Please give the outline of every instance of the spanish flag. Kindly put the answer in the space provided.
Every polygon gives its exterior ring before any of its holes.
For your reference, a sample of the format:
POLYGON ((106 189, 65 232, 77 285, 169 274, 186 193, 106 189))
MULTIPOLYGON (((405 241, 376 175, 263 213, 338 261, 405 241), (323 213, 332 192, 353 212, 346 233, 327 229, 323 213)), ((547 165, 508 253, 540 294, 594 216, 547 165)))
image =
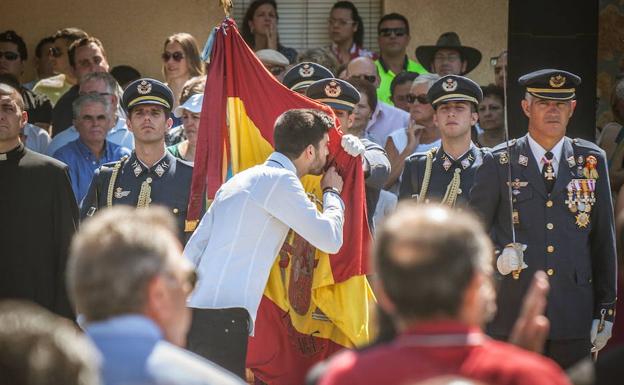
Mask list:
MULTIPOLYGON (((339 254, 329 255, 315 249, 297 234, 291 231, 272 268, 258 312, 253 336, 249 340, 247 367, 252 370, 256 378, 268 384, 301 385, 309 368, 338 350, 363 345, 370 341, 369 310, 374 298, 365 276, 368 266, 367 260, 370 234, 366 218, 365 192, 361 158, 348 155, 340 146, 342 132, 334 127, 330 132, 330 164, 334 165, 344 181, 342 196, 345 206, 344 242, 339 254)), ((187 223, 198 222, 203 201, 211 199, 228 176, 264 162, 273 149, 273 128, 276 118, 285 111, 296 108, 312 108, 322 110, 335 119, 331 109, 286 88, 269 73, 241 37, 233 20, 226 18, 211 35, 210 61, 198 139, 187 223)), ((321 210, 322 194, 319 177, 305 176, 302 181, 310 198, 321 210)))

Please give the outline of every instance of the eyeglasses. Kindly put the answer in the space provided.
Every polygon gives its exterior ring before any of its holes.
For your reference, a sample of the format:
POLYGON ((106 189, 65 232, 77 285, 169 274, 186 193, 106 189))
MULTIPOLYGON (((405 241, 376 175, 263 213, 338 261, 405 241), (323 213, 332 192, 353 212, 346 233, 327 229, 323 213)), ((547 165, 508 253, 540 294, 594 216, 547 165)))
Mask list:
POLYGON ((406 28, 383 28, 379 30, 379 36, 385 37, 389 37, 394 34, 397 37, 402 37, 408 34, 406 28))
POLYGON ((275 76, 277 76, 281 74, 285 71, 285 67, 281 66, 272 66, 270 65, 266 68, 275 76))
POLYGON ((5 58, 9 61, 13 61, 17 60, 20 56, 19 54, 11 51, 0 51, 0 59, 5 58))
POLYGON ((354 75, 350 76, 353 78, 357 78, 368 81, 369 82, 373 84, 376 82, 377 78, 375 75, 369 75, 362 74, 358 75, 354 75))
POLYGON ((55 47, 50 47, 49 52, 50 55, 56 58, 62 57, 63 53, 59 48, 55 47))
POLYGON ((426 95, 425 94, 417 95, 412 94, 408 94, 406 97, 407 102, 411 104, 414 104, 417 100, 419 104, 429 104, 429 102, 426 95))
POLYGON ((179 62, 185 57, 183 52, 179 51, 177 51, 172 53, 166 52, 165 51, 162 55, 162 59, 164 62, 168 62, 171 58, 177 62, 179 62))
POLYGON ((198 276, 195 268, 187 271, 186 270, 183 274, 182 282, 180 282, 179 274, 169 271, 164 272, 164 276, 176 282, 181 285, 183 290, 188 294, 189 294, 194 290, 198 280, 198 276))
POLYGON ((93 91, 95 92, 79 92, 79 96, 90 95, 108 96, 112 96, 113 94, 114 93, 106 92, 97 92, 93 91))
POLYGON ((354 24, 357 22, 350 20, 329 18, 327 21, 330 26, 336 25, 340 27, 342 27, 346 26, 350 24, 354 24))

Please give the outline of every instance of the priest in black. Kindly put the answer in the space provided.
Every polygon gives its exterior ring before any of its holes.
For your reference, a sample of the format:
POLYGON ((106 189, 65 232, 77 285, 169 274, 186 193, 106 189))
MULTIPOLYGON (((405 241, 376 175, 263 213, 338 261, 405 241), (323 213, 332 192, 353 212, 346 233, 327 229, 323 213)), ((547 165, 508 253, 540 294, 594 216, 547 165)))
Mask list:
POLYGON ((78 210, 69 179, 66 165, 54 159, 34 152, 24 147, 19 135, 28 118, 24 108, 24 102, 19 92, 4 83, 0 83, 0 216, 2 223, 0 234, 0 299, 15 298, 33 301, 60 315, 73 318, 73 313, 66 294, 64 276, 69 244, 78 224, 78 210))

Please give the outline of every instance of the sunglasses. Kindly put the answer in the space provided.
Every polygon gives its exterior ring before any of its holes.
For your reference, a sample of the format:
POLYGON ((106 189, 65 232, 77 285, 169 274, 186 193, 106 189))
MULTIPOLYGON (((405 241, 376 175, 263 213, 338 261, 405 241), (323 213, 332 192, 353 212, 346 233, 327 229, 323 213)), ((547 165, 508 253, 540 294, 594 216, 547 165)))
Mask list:
POLYGON ((63 53, 59 48, 55 47, 50 47, 49 52, 53 57, 58 58, 62 56, 63 54, 63 53))
POLYGON ((165 52, 162 55, 162 59, 164 62, 168 62, 171 58, 177 62, 179 62, 185 57, 183 53, 184 52, 177 51, 173 53, 165 52))
POLYGON ((268 66, 267 69, 275 76, 277 76, 281 74, 285 71, 285 67, 281 66, 268 66))
POLYGON ((6 52, 0 51, 0 59, 5 58, 9 61, 14 61, 18 59, 20 57, 18 53, 7 51, 6 52))
POLYGON ((389 37, 394 34, 397 37, 402 37, 408 34, 406 28, 383 28, 379 30, 379 36, 385 37, 389 37))
POLYGON ((411 104, 414 104, 417 100, 419 104, 429 104, 429 102, 426 95, 424 94, 418 95, 408 94, 406 97, 407 102, 411 104))
POLYGON ((354 75, 351 77, 356 78, 357 78, 368 81, 369 82, 373 84, 375 83, 376 79, 377 79, 375 75, 366 75, 362 74, 360 75, 354 75))

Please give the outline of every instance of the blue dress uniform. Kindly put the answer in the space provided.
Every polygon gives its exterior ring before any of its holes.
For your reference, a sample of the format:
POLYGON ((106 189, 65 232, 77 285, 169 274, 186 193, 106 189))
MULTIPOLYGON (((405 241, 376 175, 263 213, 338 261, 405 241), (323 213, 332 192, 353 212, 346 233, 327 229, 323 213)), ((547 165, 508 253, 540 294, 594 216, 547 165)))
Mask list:
MULTIPOLYGON (((94 215, 100 209, 118 204, 124 204, 139 207, 147 207, 151 205, 160 205, 168 207, 177 220, 179 231, 179 238, 182 243, 186 242, 185 223, 191 184, 193 167, 188 163, 178 159, 165 150, 163 158, 150 167, 146 166, 137 156, 134 150, 130 156, 125 156, 121 160, 103 165, 96 170, 87 194, 81 204, 81 219, 94 215)), ((127 112, 133 107, 140 104, 152 104, 161 105, 169 111, 173 102, 173 94, 167 86, 157 80, 149 79, 139 79, 128 86, 125 91, 122 100, 123 105, 127 112)))
MULTIPOLYGON (((544 270, 549 277, 550 286, 546 314, 550 322, 550 330, 545 353, 564 367, 589 354, 592 319, 613 321, 616 295, 616 260, 613 212, 605 153, 592 142, 564 137, 556 175, 550 192, 543 174, 530 146, 528 135, 509 143, 509 153, 505 142, 484 155, 483 165, 479 168, 471 195, 470 204, 482 217, 498 251, 512 242, 511 222, 515 228, 516 242, 527 245, 523 260, 529 267, 520 272, 519 276, 495 274, 498 284, 497 306, 498 312, 488 328, 489 334, 502 338, 509 336, 521 308, 523 298, 536 270, 544 270), (512 203, 509 202, 508 167, 511 167, 512 203), (568 346, 567 351, 549 351, 550 346, 568 346)), ((536 92, 539 98, 553 97, 552 92, 546 97, 536 92)))
MULTIPOLYGON (((460 206, 467 204, 476 171, 482 164, 483 154, 489 150, 485 148, 477 148, 472 142, 464 155, 455 160, 444 151, 445 136, 442 131, 442 148, 433 148, 425 152, 412 155, 406 160, 399 190, 399 199, 414 198, 419 202, 439 202, 453 207, 458 202, 460 206)), ((428 101, 436 110, 443 103, 460 101, 473 103, 476 108, 483 98, 482 89, 473 81, 465 77, 453 75, 448 75, 438 80, 432 85, 427 94, 428 101)))
MULTIPOLYGON (((376 207, 379 200, 381 190, 390 173, 390 162, 384 149, 370 140, 365 138, 359 138, 362 143, 365 147, 365 151, 362 155, 363 162, 365 166, 365 190, 367 210, 367 218, 370 230, 374 232, 374 224, 373 219, 376 207)), ((343 80, 330 77, 316 81, 306 86, 305 95, 312 99, 325 104, 335 110, 347 111, 350 115, 354 109, 356 104, 360 101, 360 95, 357 89, 349 83, 343 80)))

